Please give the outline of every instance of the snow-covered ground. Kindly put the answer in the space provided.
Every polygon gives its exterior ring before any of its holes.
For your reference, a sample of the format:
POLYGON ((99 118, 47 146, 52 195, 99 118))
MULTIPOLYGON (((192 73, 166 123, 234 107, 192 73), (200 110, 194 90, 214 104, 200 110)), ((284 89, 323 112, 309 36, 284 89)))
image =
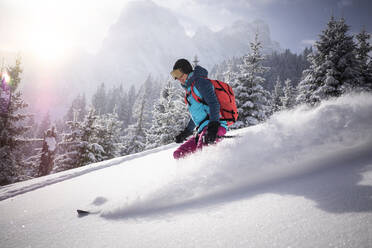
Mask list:
POLYGON ((141 153, 111 160, 64 172, 0 188, 0 247, 163 247, 372 247, 372 96, 367 94, 347 96, 325 102, 315 109, 300 108, 274 115, 267 123, 237 131, 238 138, 228 139, 180 161, 173 160, 172 154, 177 145, 173 144, 141 153), (77 207, 96 212, 94 214, 79 218, 76 213, 77 207))

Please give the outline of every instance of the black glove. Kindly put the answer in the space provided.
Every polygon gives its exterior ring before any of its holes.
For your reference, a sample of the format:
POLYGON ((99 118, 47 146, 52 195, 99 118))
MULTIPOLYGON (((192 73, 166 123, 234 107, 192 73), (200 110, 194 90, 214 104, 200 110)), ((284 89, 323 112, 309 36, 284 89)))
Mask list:
POLYGON ((218 121, 213 121, 209 122, 205 136, 205 138, 204 140, 206 144, 209 144, 214 143, 217 137, 217 134, 220 124, 218 121))
POLYGON ((186 140, 186 138, 192 134, 192 132, 186 129, 184 130, 178 134, 175 138, 175 142, 177 143, 181 143, 186 140))

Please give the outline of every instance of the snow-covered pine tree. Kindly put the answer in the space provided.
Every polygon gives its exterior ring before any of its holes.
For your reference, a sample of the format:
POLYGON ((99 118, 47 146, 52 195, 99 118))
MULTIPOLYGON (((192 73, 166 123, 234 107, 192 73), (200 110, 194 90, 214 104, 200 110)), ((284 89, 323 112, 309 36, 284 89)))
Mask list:
POLYGON ((120 86, 116 86, 112 87, 110 91, 108 91, 106 98, 107 98, 106 109, 106 113, 113 113, 116 111, 118 111, 118 107, 122 98, 123 94, 123 90, 122 85, 118 85, 120 86))
POLYGON ((123 128, 126 127, 127 123, 126 124, 127 120, 129 107, 128 94, 128 92, 124 91, 124 90, 121 84, 118 91, 120 91, 118 103, 117 108, 117 113, 119 120, 123 122, 123 128))
POLYGON ((135 121, 133 124, 129 125, 125 131, 125 135, 123 139, 123 149, 121 153, 123 155, 131 154, 139 152, 144 150, 146 146, 146 134, 145 130, 150 127, 150 123, 145 122, 149 119, 150 112, 149 114, 147 106, 148 102, 148 98, 151 93, 149 89, 152 85, 150 83, 146 83, 141 86, 134 105, 132 114, 135 121))
POLYGON ((108 102, 105 85, 103 82, 97 89, 96 93, 93 95, 92 99, 92 103, 93 107, 97 112, 100 115, 107 113, 107 102, 108 102))
POLYGON ((109 113, 98 117, 97 122, 97 133, 95 142, 102 146, 104 151, 103 156, 104 160, 113 158, 119 156, 121 151, 123 147, 122 140, 122 132, 123 122, 119 120, 118 115, 114 109, 114 113, 109 113))
POLYGON ((155 106, 154 105, 153 116, 154 116, 151 128, 147 132, 147 142, 146 148, 148 149, 171 143, 174 141, 174 135, 184 129, 187 121, 189 117, 183 95, 185 91, 180 87, 176 87, 174 82, 168 81, 163 88, 161 93, 160 98, 155 106))
POLYGON ((51 127, 53 128, 47 130, 44 134, 43 144, 41 152, 39 169, 38 174, 38 176, 44 176, 50 174, 54 166, 54 161, 57 145, 57 135, 55 129, 55 127, 51 127))
POLYGON ((78 117, 77 117, 79 121, 83 121, 85 117, 88 113, 86 99, 85 93, 80 96, 79 94, 78 99, 79 99, 77 104, 78 104, 76 108, 77 109, 79 110, 78 115, 78 117))
POLYGON ((61 171, 79 167, 92 163, 101 161, 105 158, 103 157, 104 151, 102 146, 95 142, 97 133, 96 120, 98 118, 93 108, 88 113, 83 122, 78 122, 76 116, 73 121, 66 122, 71 131, 68 133, 63 134, 63 139, 59 146, 60 147, 58 156, 55 160, 55 169, 52 171, 61 171))
POLYGON ((44 115, 44 117, 41 122, 39 126, 39 128, 37 132, 37 138, 43 138, 45 136, 45 132, 49 129, 50 129, 51 125, 51 123, 49 111, 44 115))
POLYGON ((151 126, 153 119, 153 109, 156 102, 159 98, 160 93, 162 88, 160 84, 157 80, 153 79, 151 75, 149 75, 149 76, 145 82, 145 95, 146 99, 144 108, 145 108, 144 122, 145 126, 149 128, 151 126))
POLYGON ((261 66, 264 58, 261 52, 262 47, 261 43, 258 39, 258 34, 256 34, 254 42, 250 42, 251 49, 251 53, 243 57, 243 64, 240 65, 240 71, 237 77, 236 84, 234 89, 239 115, 238 121, 232 127, 239 128, 254 125, 267 119, 271 112, 271 96, 269 92, 263 88, 262 84, 265 80, 261 75, 270 68, 261 66))
POLYGON ((28 106, 22 98, 21 92, 17 90, 21 80, 20 76, 22 72, 21 65, 21 59, 17 57, 15 65, 7 68, 8 69, 2 68, 1 74, 2 86, 0 89, 0 95, 2 99, 2 104, 6 104, 6 106, 2 106, 2 110, 0 114, 0 185, 4 185, 22 180, 23 172, 23 163, 22 165, 23 155, 21 149, 25 142, 25 134, 28 130, 28 126, 22 125, 28 116, 25 113, 24 109, 28 106))
POLYGON ((118 97, 115 110, 114 112, 117 114, 118 119, 122 124, 121 130, 122 129, 123 130, 128 127, 129 123, 129 117, 131 114, 131 109, 129 103, 129 92, 124 90, 122 85, 120 85, 118 89, 118 97))
POLYGON ((226 71, 228 66, 227 61, 223 61, 219 64, 215 65, 212 69, 209 74, 209 77, 214 79, 224 81, 224 77, 225 71, 226 71))
MULTIPOLYGON (((320 101, 320 99, 316 99, 313 95, 313 94, 316 89, 316 84, 312 82, 316 81, 312 72, 314 71, 314 67, 312 64, 309 69, 303 71, 303 78, 299 84, 298 83, 297 90, 298 94, 296 100, 296 104, 301 104, 305 103, 311 105, 313 105, 320 101)), ((309 61, 312 61, 313 57, 313 55, 309 55, 309 61)))
POLYGON ((359 59, 361 74, 361 84, 360 86, 361 90, 368 91, 372 91, 372 79, 371 60, 370 55, 369 55, 372 50, 372 46, 369 42, 371 36, 363 27, 363 30, 356 36, 357 40, 356 54, 358 61, 359 59))
MULTIPOLYGON (((73 100, 69 109, 64 117, 64 122, 73 121, 75 117, 77 121, 82 122, 84 119, 87 113, 86 106, 86 99, 85 94, 81 95, 80 94, 74 99, 73 100)), ((67 128, 65 127, 61 128, 57 130, 64 130, 67 128)))
POLYGON ((237 73, 236 71, 238 71, 237 65, 234 62, 236 61, 233 59, 231 59, 226 62, 227 66, 222 74, 221 80, 227 83, 232 87, 234 88, 236 83, 237 73))
POLYGON ((70 131, 70 132, 62 134, 62 140, 59 144, 59 148, 58 153, 55 160, 55 168, 53 168, 53 172, 57 172, 66 170, 74 168, 81 166, 78 162, 79 161, 81 141, 80 122, 76 121, 68 121, 66 124, 70 131))
POLYGON ((35 123, 34 116, 31 116, 25 124, 31 128, 26 134, 27 140, 26 144, 23 147, 22 151, 25 156, 25 160, 23 160, 25 176, 29 178, 33 178, 39 176, 40 169, 41 157, 44 151, 43 151, 45 144, 44 145, 45 140, 44 140, 46 132, 50 130, 51 124, 49 110, 44 116, 40 124, 35 123))
POLYGON ((31 114, 30 114, 25 123, 26 126, 30 127, 28 131, 25 133, 25 137, 29 139, 33 139, 36 138, 36 130, 39 130, 39 125, 35 120, 35 115, 31 114))
POLYGON ((278 76, 275 84, 274 91, 272 97, 272 101, 273 107, 272 105, 273 112, 276 112, 282 109, 283 104, 282 102, 283 94, 283 90, 282 85, 280 79, 280 77, 278 76))
POLYGON ((146 146, 146 135, 145 131, 144 122, 145 109, 146 99, 142 97, 140 103, 139 101, 139 105, 136 106, 134 113, 136 116, 136 122, 128 127, 126 130, 126 134, 124 138, 123 146, 122 155, 126 155, 140 152, 144 150, 146 146))
MULTIPOLYGON (((38 124, 39 123, 35 122, 34 115, 29 115, 29 118, 21 125, 24 125, 29 128, 27 132, 24 135, 26 141, 27 139, 27 142, 23 145, 22 150, 22 152, 27 161, 29 157, 36 155, 36 149, 40 148, 42 140, 38 138, 36 138, 36 132, 39 128, 38 129, 38 124)), ((27 173, 26 171, 26 174, 31 175, 29 176, 36 174, 34 173, 27 173)), ((35 164, 34 168, 37 168, 39 164, 35 164)))
POLYGON ((134 123, 133 110, 136 100, 136 96, 137 96, 135 87, 136 86, 132 85, 129 90, 128 93, 128 109, 127 113, 128 115, 126 119, 125 121, 124 119, 124 123, 126 123, 126 127, 134 123))
POLYGON ((284 94, 282 98, 283 109, 290 109, 294 107, 296 103, 296 91, 295 86, 294 88, 290 79, 287 79, 284 84, 285 84, 284 89, 284 94))
POLYGON ((270 68, 263 76, 266 80, 264 84, 263 83, 264 88, 272 92, 274 91, 276 80, 278 76, 282 79, 286 79, 287 78, 291 79, 294 85, 300 82, 302 74, 304 70, 309 68, 310 64, 307 60, 307 55, 311 52, 311 48, 305 48, 301 54, 292 53, 289 49, 286 49, 282 52, 274 52, 271 54, 266 56, 262 64, 270 68))
POLYGON ((319 40, 315 42, 316 51, 309 57, 311 65, 309 70, 304 71, 304 78, 300 83, 298 87, 299 93, 297 100, 301 103, 303 102, 312 104, 315 104, 324 99, 328 99, 330 97, 338 97, 343 93, 352 89, 358 86, 360 81, 359 64, 355 55, 355 44, 353 40, 353 37, 347 34, 349 27, 343 18, 339 21, 338 21, 332 16, 325 30, 323 30, 319 40))

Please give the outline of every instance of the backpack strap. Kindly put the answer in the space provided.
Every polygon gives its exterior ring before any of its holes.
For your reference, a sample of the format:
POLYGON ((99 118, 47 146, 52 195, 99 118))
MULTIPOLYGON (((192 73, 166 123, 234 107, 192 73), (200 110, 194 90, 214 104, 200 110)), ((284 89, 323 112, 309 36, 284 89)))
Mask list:
POLYGON ((190 100, 189 102, 188 98, 191 94, 192 93, 188 93, 186 90, 185 98, 184 98, 186 106, 187 105, 191 105, 190 100))
POLYGON ((194 88, 195 80, 191 85, 191 92, 186 92, 185 97, 185 104, 191 105, 190 100, 189 102, 188 98, 191 94, 196 101, 205 105, 209 105, 206 102, 195 93, 194 88))
POLYGON ((195 93, 194 88, 195 80, 191 85, 191 94, 196 101, 205 105, 207 105, 207 103, 195 93))

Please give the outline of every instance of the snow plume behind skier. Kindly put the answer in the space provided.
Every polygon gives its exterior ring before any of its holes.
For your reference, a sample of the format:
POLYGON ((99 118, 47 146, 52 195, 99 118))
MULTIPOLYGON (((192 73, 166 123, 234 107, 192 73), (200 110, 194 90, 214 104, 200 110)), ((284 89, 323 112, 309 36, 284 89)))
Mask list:
POLYGON ((216 95, 214 87, 211 82, 207 79, 208 71, 204 68, 200 66, 196 66, 194 70, 187 59, 179 59, 176 62, 171 73, 172 77, 180 82, 182 87, 186 90, 185 100, 191 117, 186 128, 175 137, 176 143, 181 143, 185 141, 174 153, 173 155, 175 159, 182 158, 200 149, 206 145, 216 143, 220 141, 222 136, 224 136, 227 130, 227 121, 220 121, 220 105, 216 95), (204 103, 202 103, 196 100, 194 94, 201 99, 203 99, 204 103), (195 129, 198 131, 195 135, 188 139, 187 138, 192 135, 195 129))

